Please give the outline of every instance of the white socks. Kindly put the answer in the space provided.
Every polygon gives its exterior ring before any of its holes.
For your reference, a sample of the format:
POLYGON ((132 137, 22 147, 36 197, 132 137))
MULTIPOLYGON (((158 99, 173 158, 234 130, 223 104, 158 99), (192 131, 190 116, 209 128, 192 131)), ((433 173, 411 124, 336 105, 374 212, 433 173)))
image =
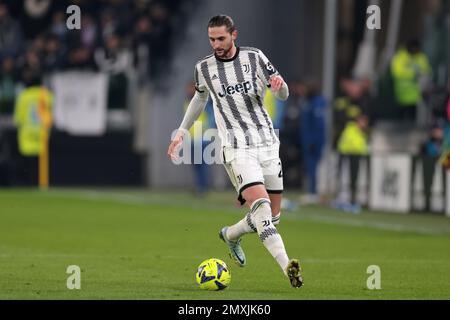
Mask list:
POLYGON ((283 241, 276 228, 275 225, 279 224, 281 213, 279 213, 275 216, 272 216, 270 204, 270 199, 262 198, 253 202, 250 212, 247 213, 244 218, 227 229, 226 236, 230 241, 236 241, 245 234, 257 232, 263 244, 279 264, 284 273, 287 271, 285 269, 289 261, 284 245, 283 241))
POLYGON ((249 211, 244 218, 235 224, 229 227, 228 227, 226 236, 229 240, 234 241, 238 240, 244 234, 256 232, 256 228, 253 223, 251 218, 251 214, 249 211))
POLYGON ((281 213, 280 211, 277 215, 273 216, 272 217, 272 222, 274 225, 278 225, 280 222, 281 213))
MULTIPOLYGON (((228 227, 226 236, 229 240, 234 241, 238 240, 239 238, 245 234, 250 233, 257 232, 251 213, 252 212, 248 212, 243 219, 238 222, 232 226, 228 227)), ((273 225, 278 225, 280 221, 281 212, 276 215, 277 216, 272 216, 272 221, 273 225)))
POLYGON ((270 204, 270 200, 263 198, 255 200, 251 207, 250 213, 260 239, 266 248, 277 261, 284 273, 289 261, 283 241, 272 221, 272 217, 270 204))

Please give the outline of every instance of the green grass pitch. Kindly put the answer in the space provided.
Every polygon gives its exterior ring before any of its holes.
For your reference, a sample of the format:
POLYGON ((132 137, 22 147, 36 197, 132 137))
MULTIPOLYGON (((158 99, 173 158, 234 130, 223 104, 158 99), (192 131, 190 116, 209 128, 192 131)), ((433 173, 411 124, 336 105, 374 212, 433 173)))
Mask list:
POLYGON ((278 229, 284 240, 289 256, 298 258, 302 265, 305 284, 302 289, 293 289, 275 262, 254 234, 246 236, 242 241, 247 257, 247 266, 241 269, 229 259, 226 246, 218 239, 218 231, 222 226, 234 223, 244 215, 245 210, 233 207, 232 202, 235 195, 231 192, 215 193, 199 200, 184 192, 158 192, 150 190, 114 190, 52 189, 46 192, 24 189, 0 190, 0 299, 231 299, 450 299, 450 218, 428 214, 407 215, 367 212, 357 215, 342 213, 323 207, 300 207, 297 211, 284 212, 278 229), (213 257, 223 259, 230 267, 232 278, 229 288, 218 292, 209 292, 198 289, 195 282, 196 268, 201 261, 213 257), (70 275, 65 272, 69 265, 78 265, 81 269, 81 290, 68 290, 65 284, 70 275), (369 290, 366 285, 369 265, 378 265, 381 269, 381 290, 369 290))

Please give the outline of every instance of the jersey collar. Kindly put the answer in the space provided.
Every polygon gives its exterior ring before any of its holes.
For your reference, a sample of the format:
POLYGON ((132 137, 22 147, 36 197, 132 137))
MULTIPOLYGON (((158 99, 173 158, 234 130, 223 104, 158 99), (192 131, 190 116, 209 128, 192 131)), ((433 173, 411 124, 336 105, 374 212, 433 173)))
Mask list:
POLYGON ((214 54, 216 59, 222 62, 229 62, 235 60, 238 55, 239 55, 240 47, 237 46, 236 49, 235 55, 233 57, 226 59, 221 58, 214 54))

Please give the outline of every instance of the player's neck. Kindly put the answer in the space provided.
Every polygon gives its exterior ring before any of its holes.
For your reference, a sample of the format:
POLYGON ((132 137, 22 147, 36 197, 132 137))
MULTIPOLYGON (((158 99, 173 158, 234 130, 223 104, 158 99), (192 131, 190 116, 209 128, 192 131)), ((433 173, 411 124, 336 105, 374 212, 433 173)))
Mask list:
POLYGON ((227 62, 232 61, 235 59, 239 52, 239 48, 237 47, 233 44, 232 48, 229 50, 228 54, 224 57, 220 57, 216 56, 216 59, 220 60, 218 61, 227 62))
POLYGON ((230 59, 234 57, 236 53, 237 49, 234 43, 233 44, 226 57, 224 58, 226 59, 230 59))

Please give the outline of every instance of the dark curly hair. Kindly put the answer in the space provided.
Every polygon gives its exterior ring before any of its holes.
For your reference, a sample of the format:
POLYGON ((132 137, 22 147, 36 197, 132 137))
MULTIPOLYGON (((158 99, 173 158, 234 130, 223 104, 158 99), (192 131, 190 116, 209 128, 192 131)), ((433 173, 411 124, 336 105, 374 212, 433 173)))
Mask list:
POLYGON ((233 21, 232 18, 226 15, 218 15, 211 18, 208 23, 208 28, 215 27, 226 26, 227 32, 232 33, 234 30, 235 32, 235 26, 233 21))

